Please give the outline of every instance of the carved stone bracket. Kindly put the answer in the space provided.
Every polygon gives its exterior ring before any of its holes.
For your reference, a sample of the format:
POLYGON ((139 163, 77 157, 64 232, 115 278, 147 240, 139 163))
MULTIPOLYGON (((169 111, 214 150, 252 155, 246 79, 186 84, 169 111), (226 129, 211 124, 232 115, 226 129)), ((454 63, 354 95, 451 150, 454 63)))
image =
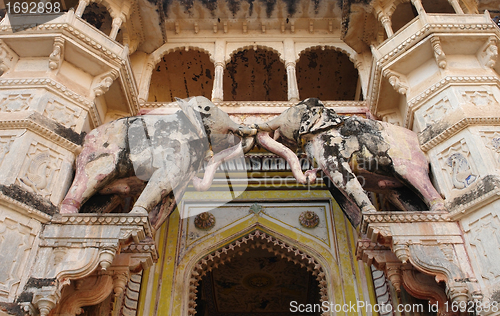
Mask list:
POLYGON ((483 67, 489 68, 493 68, 495 65, 498 58, 498 48, 497 41, 496 37, 492 36, 491 36, 480 51, 479 51, 478 55, 478 59, 479 59, 483 67))
POLYGON ((466 253, 461 231, 458 223, 451 221, 448 213, 440 212, 376 212, 378 213, 363 214, 361 229, 367 238, 358 242, 357 257, 385 272, 387 276, 396 288, 401 284, 401 263, 410 264, 418 270, 433 277, 436 282, 444 282, 446 286, 446 295, 451 301, 456 302, 466 301, 480 298, 481 294, 477 282, 473 276, 472 269, 464 254, 466 253), (393 254, 389 255, 385 252, 390 248, 393 254))
POLYGON ((4 73, 13 67, 17 61, 19 57, 17 55, 6 43, 1 40, 0 41, 0 75, 4 73))
POLYGON ((388 79, 388 80, 391 85, 399 94, 406 95, 408 91, 409 87, 407 83, 406 78, 404 75, 400 74, 388 69, 383 70, 383 76, 388 79))
POLYGON ((442 49, 441 44, 439 37, 435 36, 431 37, 431 43, 434 53, 434 55, 436 62, 440 68, 445 69, 447 65, 446 56, 442 49))
MULTIPOLYGON (((55 215, 50 223, 45 228, 40 237, 40 247, 37 255, 39 259, 35 264, 32 275, 20 297, 33 297, 32 303, 45 315, 58 303, 62 292, 66 298, 67 291, 65 285, 70 284, 70 280, 81 280, 91 275, 99 274, 99 280, 93 280, 102 285, 103 290, 109 288, 109 292, 103 298, 104 292, 95 297, 89 291, 88 295, 75 293, 68 300, 79 301, 69 307, 59 308, 55 315, 74 315, 80 306, 92 305, 105 298, 114 287, 119 292, 127 282, 131 272, 136 273, 145 268, 149 267, 157 258, 156 248, 152 239, 151 229, 147 216, 123 214, 83 214, 55 215), (62 308, 72 311, 58 311, 62 308)), ((75 285, 75 291, 80 289, 77 281, 75 285)))
POLYGON ((95 86, 93 90, 96 97, 97 96, 98 97, 104 95, 109 89, 115 80, 118 78, 119 74, 117 70, 113 69, 101 75, 97 81, 98 82, 95 86))
POLYGON ((402 265, 402 273, 403 285, 407 292, 417 298, 429 300, 431 305, 437 303, 439 315, 447 315, 445 304, 448 300, 445 292, 435 281, 433 277, 423 273, 421 273, 414 269, 410 264, 402 265))
POLYGON ((54 39, 53 50, 49 57, 49 68, 53 70, 54 70, 58 69, 61 65, 63 60, 64 60, 64 42, 65 42, 64 38, 60 37, 57 37, 54 39))

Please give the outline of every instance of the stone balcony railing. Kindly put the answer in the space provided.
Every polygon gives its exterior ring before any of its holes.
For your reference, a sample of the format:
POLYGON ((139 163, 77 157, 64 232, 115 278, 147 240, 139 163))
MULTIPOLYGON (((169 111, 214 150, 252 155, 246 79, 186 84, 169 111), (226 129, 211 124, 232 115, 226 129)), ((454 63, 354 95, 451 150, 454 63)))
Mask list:
POLYGON ((449 33, 477 32, 483 30, 493 30, 495 25, 488 14, 481 15, 479 14, 426 14, 425 17, 418 16, 382 43, 375 48, 379 55, 377 59, 384 62, 395 57, 401 51, 405 50, 410 46, 414 45, 431 33, 438 31, 439 32, 445 31, 449 33))
POLYGON ((22 31, 22 34, 42 33, 59 33, 63 30, 86 42, 89 45, 99 50, 102 50, 106 56, 113 58, 119 57, 124 58, 128 58, 128 49, 124 46, 110 38, 104 33, 74 14, 74 11, 71 10, 63 14, 26 15, 7 15, 0 23, 0 31, 5 32, 11 31, 14 32, 22 31), (49 17, 53 17, 51 20, 49 17))

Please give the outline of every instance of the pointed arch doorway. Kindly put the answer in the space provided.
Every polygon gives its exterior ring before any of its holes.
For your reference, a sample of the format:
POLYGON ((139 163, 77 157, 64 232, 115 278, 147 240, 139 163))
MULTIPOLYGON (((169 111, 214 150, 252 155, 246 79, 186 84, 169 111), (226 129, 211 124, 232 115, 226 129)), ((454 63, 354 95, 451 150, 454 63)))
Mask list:
POLYGON ((300 315, 321 315, 320 307, 323 300, 327 300, 327 284, 323 268, 315 259, 296 248, 260 231, 256 231, 234 242, 203 258, 196 264, 192 274, 193 285, 191 295, 195 304, 192 311, 201 316, 248 316, 271 315, 279 316, 300 315), (314 312, 296 313, 300 310, 317 310, 314 312))

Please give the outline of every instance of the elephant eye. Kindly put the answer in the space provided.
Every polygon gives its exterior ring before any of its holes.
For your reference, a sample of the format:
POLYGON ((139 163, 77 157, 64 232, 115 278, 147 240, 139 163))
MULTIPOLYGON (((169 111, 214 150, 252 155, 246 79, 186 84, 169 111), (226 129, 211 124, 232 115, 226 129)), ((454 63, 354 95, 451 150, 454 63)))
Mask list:
POLYGON ((211 110, 210 109, 209 105, 208 107, 207 105, 204 110, 207 111, 211 110))

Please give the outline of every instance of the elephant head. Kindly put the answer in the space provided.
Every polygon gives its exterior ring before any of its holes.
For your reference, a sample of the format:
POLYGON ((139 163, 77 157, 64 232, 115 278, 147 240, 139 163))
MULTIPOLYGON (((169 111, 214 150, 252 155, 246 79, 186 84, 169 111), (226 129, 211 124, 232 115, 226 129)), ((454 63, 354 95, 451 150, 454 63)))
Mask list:
POLYGON ((285 138, 286 141, 291 141, 299 144, 302 136, 309 133, 317 133, 334 127, 340 125, 343 121, 341 116, 337 115, 333 109, 325 108, 322 102, 316 98, 309 98, 288 109, 271 121, 261 124, 255 124, 252 126, 260 131, 272 132, 278 130, 281 137, 285 138))
POLYGON ((238 124, 231 120, 228 114, 216 106, 208 99, 202 96, 198 96, 185 99, 176 98, 177 103, 189 120, 195 127, 200 137, 208 137, 213 151, 218 152, 235 145, 241 140, 244 152, 251 150, 254 144, 255 139, 256 129, 243 125, 238 124))

